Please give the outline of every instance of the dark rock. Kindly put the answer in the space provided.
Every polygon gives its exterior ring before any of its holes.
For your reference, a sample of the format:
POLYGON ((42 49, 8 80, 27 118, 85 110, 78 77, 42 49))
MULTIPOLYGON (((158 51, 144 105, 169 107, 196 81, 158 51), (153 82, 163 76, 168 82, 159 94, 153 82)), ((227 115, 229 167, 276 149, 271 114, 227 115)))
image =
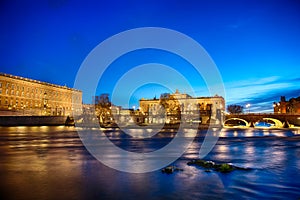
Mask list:
POLYGON ((184 170, 175 166, 168 166, 164 168, 161 170, 162 173, 171 174, 175 171, 182 171, 184 170))
POLYGON ((193 160, 188 162, 187 165, 192 165, 199 166, 205 169, 205 172, 211 172, 209 171, 214 170, 223 173, 228 173, 234 170, 250 170, 247 168, 238 167, 228 163, 224 163, 218 164, 212 161, 208 161, 202 160, 198 159, 200 160, 193 160))
POLYGON ((235 167, 229 164, 225 163, 223 164, 218 164, 214 166, 214 169, 217 171, 224 173, 228 173, 234 170, 235 169, 236 169, 235 167))

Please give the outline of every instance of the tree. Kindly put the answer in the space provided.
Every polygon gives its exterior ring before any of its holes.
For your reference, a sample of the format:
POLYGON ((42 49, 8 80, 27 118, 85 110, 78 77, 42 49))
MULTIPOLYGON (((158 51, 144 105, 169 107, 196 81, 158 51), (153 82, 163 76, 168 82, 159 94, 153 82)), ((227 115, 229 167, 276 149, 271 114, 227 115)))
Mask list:
POLYGON ((112 105, 109 99, 109 95, 107 94, 101 94, 97 100, 95 102, 95 106, 97 115, 98 115, 100 122, 100 123, 104 123, 108 120, 109 122, 112 116, 111 111, 111 105, 112 105))
POLYGON ((227 111, 231 114, 236 114, 243 113, 243 106, 237 105, 233 104, 235 105, 228 105, 227 107, 227 111))
POLYGON ((180 110, 180 106, 179 102, 175 97, 171 96, 170 96, 166 98, 161 98, 160 100, 160 104, 162 105, 165 110, 167 114, 176 115, 178 115, 179 116, 181 111, 180 110))

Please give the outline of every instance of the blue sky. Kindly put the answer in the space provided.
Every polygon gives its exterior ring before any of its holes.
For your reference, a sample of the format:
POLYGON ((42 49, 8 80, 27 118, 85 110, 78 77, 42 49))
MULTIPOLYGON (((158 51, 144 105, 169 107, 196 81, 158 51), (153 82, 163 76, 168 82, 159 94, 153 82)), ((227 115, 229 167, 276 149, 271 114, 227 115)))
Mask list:
MULTIPOLYGON (((299 74, 300 58, 300 1, 276 0, 268 1, 264 0, 258 1, 219 1, 214 0, 208 1, 147 1, 71 1, 63 0, 33 1, 25 1, 3 0, 0 4, 0 71, 6 73, 27 77, 57 84, 72 87, 78 70, 89 52, 101 42, 113 35, 126 30, 141 27, 162 27, 172 29, 186 34, 201 44, 206 50, 217 65, 225 85, 227 104, 235 103, 240 105, 251 104, 251 110, 264 112, 272 110, 272 101, 278 101, 281 95, 286 95, 287 98, 300 96, 300 78, 299 74)), ((132 67, 149 62, 156 62, 169 65, 178 70, 189 79, 198 96, 207 96, 207 90, 201 78, 195 74, 191 66, 183 60, 169 53, 150 50, 146 50, 142 52, 133 52, 118 59, 113 63, 102 78, 97 93, 106 92, 110 93, 117 80, 132 67)), ((133 105, 142 96, 148 98, 159 96, 160 92, 167 91, 163 87, 147 85, 139 89, 132 97, 133 105)), ((90 102, 93 94, 83 93, 85 102, 90 102)), ((186 90, 175 83, 173 89, 179 87, 181 91, 186 90)))

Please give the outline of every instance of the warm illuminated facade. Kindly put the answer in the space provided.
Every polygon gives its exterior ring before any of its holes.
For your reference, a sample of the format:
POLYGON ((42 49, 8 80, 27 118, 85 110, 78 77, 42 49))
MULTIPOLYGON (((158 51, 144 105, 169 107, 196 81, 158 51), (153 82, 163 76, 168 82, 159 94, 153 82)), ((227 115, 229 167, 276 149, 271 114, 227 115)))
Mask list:
POLYGON ((206 125, 210 121, 216 124, 222 124, 223 122, 225 107, 225 102, 224 98, 220 96, 206 97, 191 97, 190 95, 181 93, 180 94, 178 90, 173 94, 166 93, 161 95, 160 99, 141 99, 139 103, 140 103, 140 112, 148 117, 145 118, 146 123, 163 123, 163 121, 169 122, 178 122, 183 119, 178 118, 179 115, 184 117, 183 121, 188 122, 192 121, 197 118, 200 113, 201 123, 206 125))
POLYGON ((35 80, 7 74, 0 73, 0 110, 2 114, 9 113, 28 115, 44 115, 65 116, 71 116, 74 109, 81 109, 82 101, 82 92, 78 90, 62 86, 52 84, 35 80))
POLYGON ((287 102, 284 96, 281 96, 280 102, 275 102, 273 103, 274 113, 281 114, 300 114, 300 96, 296 98, 292 98, 288 101, 287 102))

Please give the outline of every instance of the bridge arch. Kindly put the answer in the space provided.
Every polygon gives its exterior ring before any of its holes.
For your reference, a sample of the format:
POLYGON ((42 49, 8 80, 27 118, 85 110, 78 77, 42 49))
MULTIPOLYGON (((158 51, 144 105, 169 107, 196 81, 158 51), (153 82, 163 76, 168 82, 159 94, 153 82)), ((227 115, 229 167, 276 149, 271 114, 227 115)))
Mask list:
POLYGON ((227 122, 232 121, 238 121, 236 126, 239 126, 237 125, 241 122, 244 122, 245 123, 245 127, 249 127, 250 126, 249 122, 244 119, 238 118, 228 118, 230 119, 226 119, 223 124, 224 127, 228 126, 228 124, 226 124, 227 122))
POLYGON ((263 118, 263 120, 268 121, 269 120, 274 122, 275 124, 275 128, 282 128, 283 126, 283 124, 280 120, 272 118, 263 118))

